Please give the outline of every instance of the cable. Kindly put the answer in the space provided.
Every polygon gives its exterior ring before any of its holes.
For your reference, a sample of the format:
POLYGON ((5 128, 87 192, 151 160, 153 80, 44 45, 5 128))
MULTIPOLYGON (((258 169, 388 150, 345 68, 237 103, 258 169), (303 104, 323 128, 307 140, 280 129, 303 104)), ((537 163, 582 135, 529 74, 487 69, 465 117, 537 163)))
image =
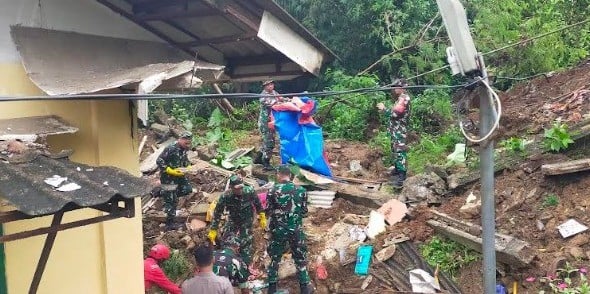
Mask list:
POLYGON ((492 127, 488 133, 480 139, 476 139, 467 134, 464 128, 463 123, 464 122, 460 121, 459 126, 462 133, 467 140, 473 143, 480 143, 490 138, 495 131, 495 130, 499 128, 499 124, 502 113, 501 100, 497 94, 483 78, 481 78, 477 81, 482 83, 488 90, 491 94, 490 101, 489 101, 491 106, 496 105, 496 110, 495 108, 496 115, 496 119, 492 127), (496 103, 494 105, 494 97, 496 103))

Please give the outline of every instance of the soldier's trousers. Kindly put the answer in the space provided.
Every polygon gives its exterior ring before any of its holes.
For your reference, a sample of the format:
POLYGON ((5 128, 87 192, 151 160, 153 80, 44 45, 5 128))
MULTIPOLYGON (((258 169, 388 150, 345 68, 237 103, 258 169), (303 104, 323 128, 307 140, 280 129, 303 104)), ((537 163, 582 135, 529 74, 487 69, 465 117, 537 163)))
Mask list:
MULTIPOLYGON (((248 266, 252 263, 253 247, 253 233, 251 228, 244 225, 239 225, 234 223, 230 221, 224 226, 224 230, 223 234, 233 233, 237 236, 240 241, 240 256, 246 265, 248 266)), ((252 221, 249 225, 251 226, 252 221)))
POLYGON ((295 264, 297 268, 298 277, 300 284, 306 284, 310 283, 310 278, 307 269, 307 249, 304 232, 300 229, 286 233, 278 233, 274 230, 267 250, 271 260, 268 271, 268 283, 278 283, 278 276, 279 264, 287 248, 290 247, 295 264))
POLYGON ((176 210, 178 203, 178 197, 185 196, 192 192, 192 187, 186 178, 187 177, 183 177, 173 178, 169 176, 161 177, 161 185, 177 185, 176 190, 170 190, 162 189, 161 193, 164 201, 164 211, 166 214, 168 220, 172 220, 176 214, 176 210))
POLYGON ((275 144, 275 132, 268 127, 267 123, 261 123, 259 127, 259 130, 261 134, 262 138, 262 143, 261 147, 262 157, 263 160, 270 160, 272 156, 272 154, 275 144))
POLYGON ((408 148, 406 144, 406 135, 405 131, 396 131, 391 135, 392 139, 391 148, 394 161, 394 166, 397 172, 407 172, 408 168, 407 167, 407 159, 408 157, 407 152, 408 148))

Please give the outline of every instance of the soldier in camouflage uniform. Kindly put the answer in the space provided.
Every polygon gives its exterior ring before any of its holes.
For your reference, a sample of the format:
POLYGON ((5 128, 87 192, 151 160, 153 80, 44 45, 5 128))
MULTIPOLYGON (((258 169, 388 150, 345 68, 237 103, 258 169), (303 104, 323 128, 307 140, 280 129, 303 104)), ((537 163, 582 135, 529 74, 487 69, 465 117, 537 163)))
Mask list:
POLYGON ((253 238, 252 227, 255 216, 255 210, 260 216, 259 222, 262 229, 266 228, 266 217, 261 204, 260 200, 255 192, 254 188, 248 185, 244 185, 242 178, 237 175, 232 175, 229 182, 230 188, 221 195, 215 208, 210 230, 208 234, 210 240, 214 245, 218 232, 219 223, 224 212, 227 208, 229 215, 224 227, 224 234, 234 234, 240 239, 240 255, 248 267, 252 263, 252 250, 253 238))
POLYGON ((213 271, 217 276, 227 277, 231 281, 234 286, 238 286, 243 294, 249 293, 247 281, 248 281, 249 273, 247 265, 237 254, 239 252, 240 240, 236 235, 227 233, 222 244, 223 249, 213 251, 214 260, 213 271))
POLYGON ((396 87, 392 89, 392 99, 397 97, 394 106, 390 108, 386 108, 383 103, 379 103, 377 106, 379 110, 384 112, 388 120, 388 131, 391 137, 391 149, 394 156, 394 166, 397 177, 394 181, 394 186, 398 187, 402 187, 407 175, 407 158, 408 146, 406 145, 407 129, 410 113, 410 98, 403 87, 407 86, 407 83, 402 79, 398 79, 391 85, 396 87))
MULTIPOLYGON (((275 134, 274 130, 270 129, 269 124, 272 111, 271 107, 280 102, 288 101, 288 99, 278 96, 272 96, 268 97, 260 97, 261 106, 258 123, 259 130, 262 137, 262 143, 261 150, 262 156, 261 160, 265 170, 272 170, 270 162, 275 143, 275 134)), ((274 90, 274 81, 270 80, 263 83, 264 90, 260 94, 275 95, 280 94, 274 90)))
POLYGON ((307 213, 307 195, 305 189, 294 184, 291 180, 291 173, 289 165, 283 165, 279 167, 277 175, 278 181, 270 190, 267 197, 268 206, 267 210, 270 217, 270 226, 271 238, 267 251, 270 256, 271 260, 268 271, 269 294, 276 293, 277 289, 279 264, 283 255, 286 251, 288 245, 290 247, 294 261, 296 265, 301 289, 301 293, 313 293, 313 288, 310 283, 310 278, 307 269, 307 249, 303 227, 303 219, 307 213))
POLYGON ((184 132, 176 142, 166 147, 163 152, 158 158, 156 162, 160 171, 160 180, 163 187, 161 194, 164 199, 164 211, 167 215, 166 222, 166 230, 178 229, 179 225, 174 223, 174 218, 176 214, 176 207, 178 203, 178 197, 185 196, 192 192, 192 187, 183 173, 179 168, 188 167, 190 163, 187 156, 187 151, 191 148, 192 134, 189 132, 184 132), (169 185, 176 185, 176 189, 164 188, 169 185))

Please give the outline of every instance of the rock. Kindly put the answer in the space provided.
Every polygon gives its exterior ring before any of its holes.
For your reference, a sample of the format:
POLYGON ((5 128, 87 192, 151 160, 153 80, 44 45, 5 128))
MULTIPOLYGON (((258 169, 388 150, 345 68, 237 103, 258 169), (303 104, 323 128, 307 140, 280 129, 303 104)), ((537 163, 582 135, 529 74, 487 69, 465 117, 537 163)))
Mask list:
POLYGON ((182 240, 181 241, 186 245, 187 245, 191 242, 193 242, 192 237, 190 235, 186 235, 180 239, 182 240))
POLYGON ((196 247, 196 243, 194 241, 190 241, 186 248, 186 249, 190 251, 191 250, 195 248, 196 247))
POLYGON ((361 286, 361 290, 365 290, 369 285, 372 281, 373 280, 373 276, 371 275, 369 275, 363 282, 361 286))
POLYGON ((472 192, 471 192, 466 199, 466 203, 460 208, 460 211, 461 215, 467 218, 473 218, 479 215, 481 210, 481 199, 478 197, 472 192))
POLYGON ((426 202, 430 204, 441 203, 441 197, 447 193, 446 185, 443 179, 433 172, 421 174, 408 178, 405 182, 399 200, 403 199, 407 202, 411 202, 415 203, 426 202))
POLYGON ((205 161, 209 161, 212 159, 216 158, 217 154, 217 146, 214 144, 209 144, 211 145, 201 146, 197 147, 196 150, 198 153, 199 158, 205 161))
POLYGON ((537 229, 540 231, 543 231, 545 227, 542 221, 538 220, 536 222, 537 229))
POLYGON ((447 179, 449 175, 444 167, 440 166, 438 166, 430 165, 426 167, 425 172, 428 173, 434 173, 443 179, 447 179))
POLYGON ((19 141, 13 140, 12 140, 7 143, 6 150, 7 151, 10 153, 17 154, 21 154, 27 150, 28 148, 25 143, 19 141))
POLYGON ((579 234, 573 237, 568 243, 569 246, 577 247, 581 247, 589 243, 590 243, 590 235, 587 233, 582 233, 584 234, 579 234))
POLYGON ((506 212, 520 208, 525 201, 526 200, 525 191, 521 189, 522 190, 520 190, 516 192, 509 191, 511 192, 510 194, 506 194, 505 197, 507 197, 505 202, 503 203, 503 207, 502 212, 506 212))
POLYGON ((207 203, 200 203, 192 208, 191 213, 192 214, 197 214, 206 215, 207 212, 209 208, 209 204, 207 203))
POLYGON ((292 258, 283 258, 279 266, 279 272, 278 270, 279 279, 282 280, 295 275, 297 273, 297 269, 292 258))
POLYGON ((169 136, 170 131, 170 127, 169 127, 166 125, 155 123, 153 123, 150 127, 151 130, 154 131, 154 132, 158 138, 165 138, 169 136))
POLYGON ((387 223, 391 226, 399 222, 404 218, 408 211, 406 204, 399 201, 400 200, 392 199, 384 204, 384 205, 377 210, 379 213, 383 214, 387 223))
POLYGON ((362 171, 361 161, 359 160, 352 160, 350 163, 350 171, 354 173, 362 171))
POLYGON ((572 257, 578 260, 580 259, 584 259, 586 256, 582 248, 575 246, 577 247, 571 247, 568 252, 572 257))
POLYGON ((375 255, 377 259, 378 260, 382 262, 383 262, 389 259, 394 255, 396 250, 396 246, 395 245, 391 245, 391 246, 385 248, 380 251, 375 255))
POLYGON ((189 226, 191 231, 194 232, 196 232, 206 228, 207 227, 207 223, 201 220, 197 219, 192 219, 189 226))
POLYGON ((153 115, 154 117, 156 122, 160 124, 167 124, 169 119, 168 115, 163 111, 163 110, 159 109, 155 111, 153 115))
POLYGON ((368 216, 353 214, 345 214, 342 220, 344 223, 361 226, 365 226, 368 224, 369 218, 368 216))

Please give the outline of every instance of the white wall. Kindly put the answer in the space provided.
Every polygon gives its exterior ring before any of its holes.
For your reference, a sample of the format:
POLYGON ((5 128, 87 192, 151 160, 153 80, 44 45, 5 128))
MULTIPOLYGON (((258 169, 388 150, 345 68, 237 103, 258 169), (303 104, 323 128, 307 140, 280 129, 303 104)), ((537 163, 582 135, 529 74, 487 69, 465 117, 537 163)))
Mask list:
POLYGON ((10 26, 18 24, 35 27, 105 36, 113 37, 162 42, 162 40, 99 3, 95 0, 0 0, 0 62, 12 62, 20 60, 10 35, 10 26))

